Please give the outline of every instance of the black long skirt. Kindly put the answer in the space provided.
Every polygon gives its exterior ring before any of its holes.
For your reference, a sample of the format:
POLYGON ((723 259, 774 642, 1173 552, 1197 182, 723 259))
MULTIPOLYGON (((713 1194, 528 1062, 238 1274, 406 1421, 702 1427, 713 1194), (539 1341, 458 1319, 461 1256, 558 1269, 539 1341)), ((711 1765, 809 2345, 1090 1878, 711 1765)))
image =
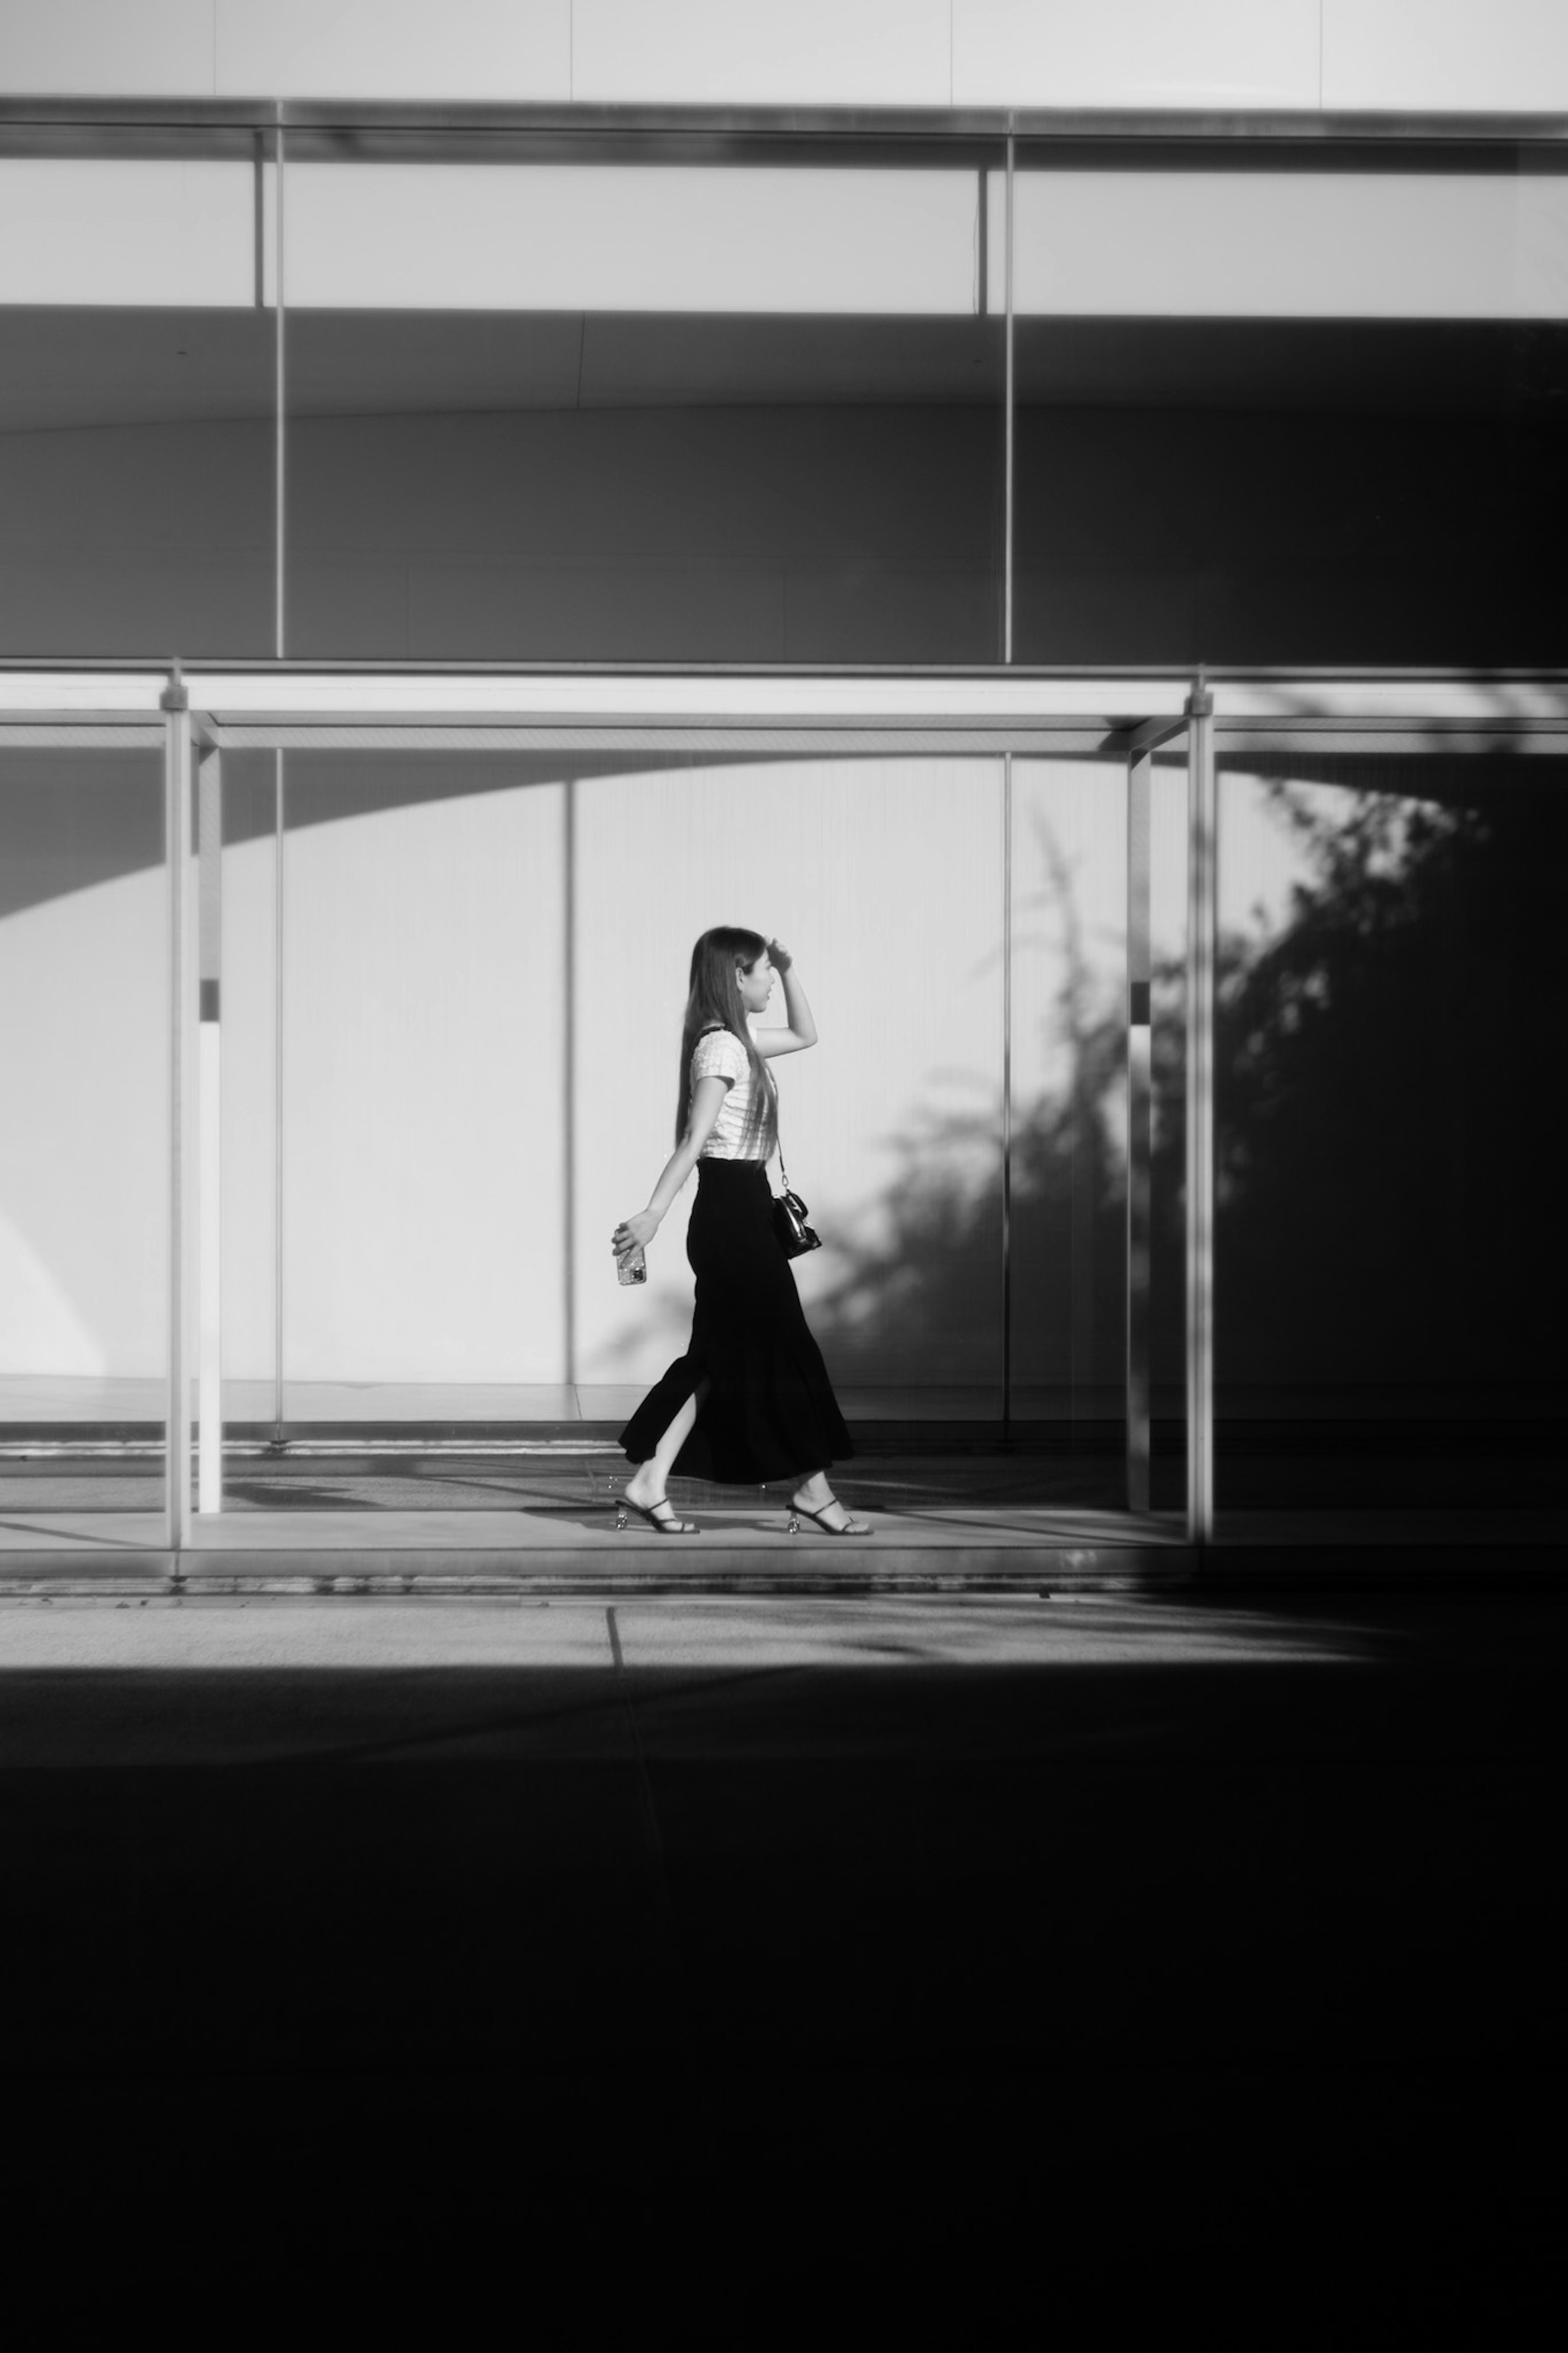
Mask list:
POLYGON ((804 1476, 854 1453, 822 1356, 806 1324, 794 1274, 773 1229, 771 1191, 763 1164, 708 1159, 698 1162, 699 1190, 688 1228, 687 1253, 697 1279, 689 1346, 646 1397, 620 1436, 628 1461, 646 1461, 686 1400, 707 1383, 695 1424, 673 1465, 676 1472, 742 1485, 804 1476))

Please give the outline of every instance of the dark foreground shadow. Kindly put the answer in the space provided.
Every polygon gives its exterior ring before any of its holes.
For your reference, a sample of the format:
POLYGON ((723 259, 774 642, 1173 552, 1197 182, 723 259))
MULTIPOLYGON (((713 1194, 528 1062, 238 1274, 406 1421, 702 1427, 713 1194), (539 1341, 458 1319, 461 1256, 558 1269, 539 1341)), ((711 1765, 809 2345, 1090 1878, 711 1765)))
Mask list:
POLYGON ((636 1664, 667 1640, 658 1612, 620 1606, 622 1661, 531 1666, 34 1667, 1 1674, 7 2000, 30 2022, 27 2064, 48 2069, 413 2065, 536 2068, 584 2035, 626 2065, 800 2051, 837 2063, 1052 2063, 1063 2013, 1121 2060, 1168 2061, 1174 2021, 1282 2063, 1416 2061, 1440 2017, 1447 2049, 1521 2063, 1562 2031, 1520 1996, 1559 1949, 1538 1804, 1568 1743, 1556 1699, 1563 1610, 1544 1601, 1347 1602, 1078 1602, 927 1637, 921 1605, 868 1606, 823 1650, 824 1605, 768 1606, 765 1635, 733 1606, 684 1612, 671 1664, 636 1664), (177 1980, 177 2003, 138 1996, 177 1980))
POLYGON ((624 1610, 598 1664, 268 1666, 267 1620, 247 1619, 253 1666, 218 1664, 222 1614, 188 1611, 194 1664, 134 1672, 56 1665, 0 1672, 0 1896, 8 2130, 38 2214, 133 2214, 144 2252, 173 2178, 191 2252, 238 2245, 279 2200, 305 2210, 268 2257, 268 2280, 300 2276, 308 2242, 376 2299, 403 2294, 423 2258, 451 2305, 498 2249, 556 2261, 699 2242, 706 2283, 771 2263, 781 2299, 832 2262, 836 2297, 874 2271, 885 2315, 958 2286, 987 2338, 1051 2228, 1053 2295, 1125 2295, 1144 2261, 1211 2270, 1210 2296, 1318 2247, 1305 2295, 1373 2257, 1406 2315, 1516 2246, 1542 2199, 1520 2155, 1563 2058, 1554 1795, 1565 1769, 1561 1608, 1510 1601, 1329 1606, 1078 1603, 1008 1644, 963 1613, 866 1609, 824 1662, 821 1605, 774 1613, 749 1652, 745 1612, 686 1610, 664 1664, 658 1613, 624 1610), (1409 2275, 1436 2200, 1466 2227, 1409 2275))

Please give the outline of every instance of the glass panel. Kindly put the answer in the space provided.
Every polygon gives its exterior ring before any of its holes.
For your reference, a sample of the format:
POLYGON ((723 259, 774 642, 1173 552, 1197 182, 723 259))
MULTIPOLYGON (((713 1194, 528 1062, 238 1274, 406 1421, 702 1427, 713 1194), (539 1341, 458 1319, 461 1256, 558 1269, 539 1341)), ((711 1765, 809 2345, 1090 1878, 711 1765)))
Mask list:
MULTIPOLYGON (((457 1422, 563 1416, 563 1099, 565 784, 512 759, 289 754, 284 765, 282 1064, 282 1404, 288 1424, 457 1422)), ((225 755, 224 1219, 226 1420, 241 1442, 271 1435, 278 1361, 277 798, 273 754, 225 755)))
POLYGON ((169 1260, 167 914, 161 740, 146 752, 0 746, 0 1097, 6 1108, 0 1149, 0 1553, 71 1545, 123 1555, 126 1542, 162 1544, 169 1260))
MULTIPOLYGON (((984 1540, 1028 1544, 1125 1539, 1126 771, 1123 760, 1017 761, 1015 771, 1013 1415, 1003 1446, 1004 767, 995 758, 396 754, 289 753, 283 909, 284 1451, 271 1457, 274 844, 273 755, 226 755, 224 1057, 226 1510, 285 1510, 291 1541, 308 1540, 310 1513, 462 1510, 471 1535, 514 1549, 557 1539, 609 1493, 620 1424, 685 1344, 692 1305, 682 1198, 655 1240, 646 1290, 616 1286, 607 1237, 648 1190, 672 1140, 679 1026, 690 941, 717 915, 749 916, 795 948, 823 1032, 819 1050, 779 1065, 785 1158, 826 1244, 795 1272, 858 1449, 840 1484, 850 1496, 932 1529, 980 1508, 984 1540)), ((1180 1120, 1184 774, 1178 760, 1153 779, 1151 916, 1156 968, 1156 1512, 1182 1506, 1180 1120)), ((756 1509, 722 1489, 690 1499, 721 1514, 756 1509)))
POLYGON ((353 168, 300 159, 289 166, 286 224, 288 294, 290 309, 760 315, 892 315, 972 317, 976 313, 976 177, 960 170, 734 165, 360 163, 353 168))
POLYGON ((247 134, 212 134, 184 132, 177 156, 106 135, 85 153, 64 134, 26 133, 27 153, 0 153, 0 508, 7 518, 0 554, 0 654, 57 656, 256 656, 274 651, 275 321, 262 303, 258 226, 261 188, 247 134))
POLYGON ((277 1247, 278 1163, 278 778, 281 756, 269 753, 224 753, 221 772, 223 853, 220 889, 221 984, 221 1103, 220 1197, 223 1419, 231 1443, 268 1440, 279 1420, 277 1247))
POLYGON ((1123 170, 1029 169, 1017 178, 1015 201, 1015 311, 1024 317, 1115 316, 1425 319, 1568 319, 1568 181, 1560 164, 1507 153, 1482 168, 1399 169, 1397 158, 1384 168, 1203 168, 1127 156, 1123 170))
POLYGON ((288 1451, 268 1461, 271 1325, 270 761, 226 755, 225 1215, 227 1510, 321 1510, 454 1508, 511 1514, 494 1539, 509 1547, 549 1538, 562 1510, 582 1522, 586 1458, 611 1474, 616 1430, 686 1341, 693 1296, 681 1198, 655 1240, 646 1290, 618 1287, 608 1244, 614 1224, 646 1198, 671 1145, 679 1033, 691 940, 715 918, 749 917, 795 948, 823 1033, 820 1050, 780 1065, 784 1153, 826 1246, 796 1268, 811 1320, 861 1448, 848 1486, 870 1503, 963 1493, 975 1449, 993 1453, 1001 1415, 1002 772, 994 759, 534 758, 347 753, 288 754, 284 925, 284 1309, 288 1451), (910 1470, 911 1430, 966 1432, 948 1465, 910 1470))
POLYGON ((1561 659, 1550 584, 1568 515, 1562 405, 1568 396, 1568 176, 1560 150, 1297 151, 1279 145, 1264 157, 1127 147, 1100 155, 1024 148, 1016 187, 1016 657, 1023 661, 1363 665, 1525 665, 1561 659))
POLYGON ((1553 1076, 1568 1000, 1558 946, 1560 880, 1568 846, 1568 760, 1523 753, 1521 740, 1487 754, 1315 752, 1310 745, 1230 756, 1222 771, 1221 874, 1224 988, 1219 1036, 1216 1343, 1220 1409, 1217 1491, 1223 1535, 1238 1538, 1286 1525, 1302 1535, 1449 1543, 1563 1540, 1561 1331, 1568 1296, 1553 1076))
POLYGON ((690 943, 713 922, 737 920, 782 937, 797 957, 822 1034, 818 1049, 779 1063, 783 1155, 826 1245, 795 1267, 806 1309, 851 1421, 995 1420, 1001 1412, 1001 769, 994 760, 890 758, 712 765, 584 780, 580 794, 576 934, 579 1379, 598 1389, 612 1418, 683 1348, 691 1296, 682 1237, 689 1199, 678 1204, 652 1246, 648 1293, 630 1308, 607 1267, 607 1235, 651 1188, 674 1129, 680 1025, 690 943), (634 975, 638 1075, 626 1067, 626 971, 634 975))
MULTIPOLYGON (((1127 1504, 1129 1090, 1129 795, 1125 758, 1014 760, 1012 1063, 1013 1125, 1011 1230, 1015 1443, 1049 1458, 1051 1491, 1063 1502, 1116 1513, 1127 1504)), ((1154 1439, 1153 1510, 1180 1514, 1185 1493, 1182 1083, 1184 1063, 1185 764, 1173 759, 1154 762, 1150 786, 1147 916, 1153 974, 1152 1104, 1146 1129, 1152 1228, 1146 1347, 1154 1439)))
POLYGON ((506 142, 465 142, 460 162, 387 141, 364 158, 297 134, 287 163, 288 651, 298 656, 531 659, 992 661, 1001 648, 1003 329, 985 311, 980 160, 954 153, 778 150, 730 161, 535 159, 506 142))

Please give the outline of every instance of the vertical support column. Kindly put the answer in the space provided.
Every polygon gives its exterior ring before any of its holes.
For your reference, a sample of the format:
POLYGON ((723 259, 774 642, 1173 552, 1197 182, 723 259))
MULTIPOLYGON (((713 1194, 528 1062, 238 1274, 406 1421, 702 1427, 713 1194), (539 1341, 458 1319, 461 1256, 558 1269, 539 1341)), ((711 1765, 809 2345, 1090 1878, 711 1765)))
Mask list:
POLYGON ((217 1514, 222 1510, 221 1061, 220 1039, 222 818, 221 754, 210 747, 199 756, 197 804, 199 1026, 198 1067, 198 1377, 197 1499, 201 1514, 217 1514))
POLYGON ((1150 1320, 1152 1164, 1152 1020, 1151 840, 1152 750, 1134 744, 1129 754, 1127 776, 1127 1089, 1125 1415, 1127 1506, 1130 1512, 1147 1513, 1151 1507, 1151 1414, 1150 1320))
POLYGON ((1213 699, 1200 675, 1188 701, 1189 817, 1186 1072, 1186 1286, 1187 1529, 1190 1543, 1205 1546, 1214 1537, 1214 1354, 1215 1036, 1217 906, 1217 803, 1213 737, 1213 699))
POLYGON ((576 1018, 577 779, 569 774, 563 782, 563 983, 562 993, 562 1039, 563 1093, 563 1295, 564 1376, 570 1394, 569 1412, 580 1412, 576 1334, 576 1258, 577 1022, 576 1018))
MULTIPOLYGON (((274 980, 274 1398, 272 1447, 281 1451, 285 1442, 284 974, 285 754, 275 751, 274 980)), ((286 253, 287 173, 283 102, 277 101, 274 132, 275 178, 274 241, 275 570, 274 653, 279 661, 285 657, 287 634, 287 535, 288 448, 286 253)))
POLYGON ((1007 753, 1003 758, 1003 931, 1001 1285, 1002 1294, 1002 1424, 1004 1444, 1011 1442, 1013 1301, 1011 1272, 1012 1211, 1012 1125, 1013 1105, 1012 1060, 1013 900, 1013 755, 1007 753))
POLYGON ((285 1082, 285 783, 284 753, 275 751, 274 914, 274 1176, 273 1196, 274 1252, 274 1447, 282 1448, 285 1430, 285 1157, 284 1154, 285 1082))
POLYGON ((194 1272, 188 1225, 195 1191, 192 1181, 195 1048, 191 943, 191 901, 193 737, 187 691, 176 663, 162 699, 165 731, 165 845, 168 927, 169 1115, 169 1309, 166 1427, 165 1544, 175 1556, 190 1543, 192 1513, 192 1451, 190 1318, 194 1272))

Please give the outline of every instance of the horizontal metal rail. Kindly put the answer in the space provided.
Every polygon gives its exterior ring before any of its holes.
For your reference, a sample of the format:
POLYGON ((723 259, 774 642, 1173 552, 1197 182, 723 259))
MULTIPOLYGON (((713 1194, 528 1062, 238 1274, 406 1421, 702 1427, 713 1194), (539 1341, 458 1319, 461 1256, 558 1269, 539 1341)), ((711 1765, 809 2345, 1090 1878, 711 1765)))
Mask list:
POLYGON ((1023 141, 1059 142, 1094 148, 1136 143, 1170 150, 1198 142, 1237 148, 1468 147, 1482 150, 1568 141, 1568 116, 1559 111, 1509 114, 1465 111, 1282 109, 1041 108, 634 103, 602 103, 565 100, 501 102, 289 98, 275 93, 242 99, 25 94, 0 100, 0 131, 248 132, 282 122, 286 129, 479 137, 563 138, 598 144, 616 140, 845 143, 856 142, 946 144, 1003 140, 1010 124, 1023 141))

